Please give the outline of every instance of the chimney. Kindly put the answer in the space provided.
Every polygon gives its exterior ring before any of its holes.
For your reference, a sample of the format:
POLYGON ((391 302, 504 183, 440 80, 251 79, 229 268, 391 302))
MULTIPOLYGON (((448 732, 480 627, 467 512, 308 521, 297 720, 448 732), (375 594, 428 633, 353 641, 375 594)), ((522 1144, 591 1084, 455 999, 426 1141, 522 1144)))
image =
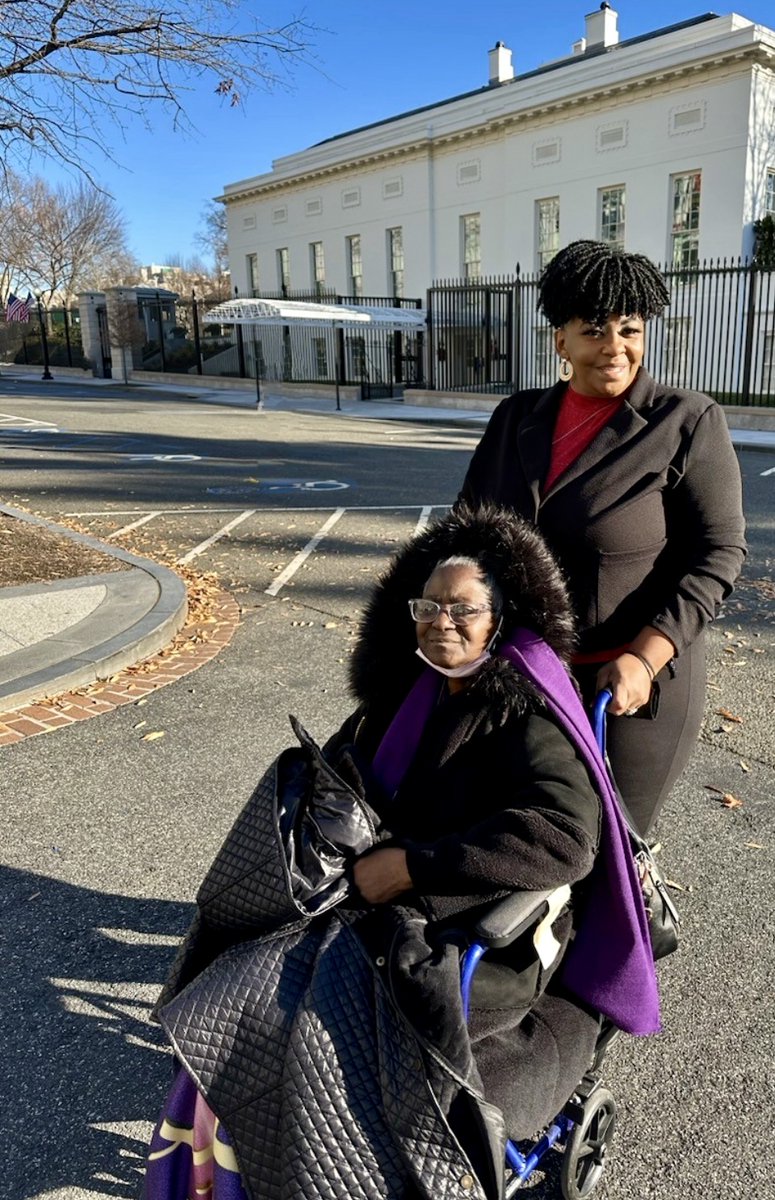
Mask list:
POLYGON ((488 52, 489 68, 489 86, 496 86, 514 78, 514 71, 512 63, 512 51, 505 46, 502 42, 498 41, 493 49, 488 52))
POLYGON ((619 35, 617 27, 618 19, 618 13, 611 8, 606 0, 602 1, 599 10, 585 16, 586 49, 589 50, 616 45, 619 41, 619 35))

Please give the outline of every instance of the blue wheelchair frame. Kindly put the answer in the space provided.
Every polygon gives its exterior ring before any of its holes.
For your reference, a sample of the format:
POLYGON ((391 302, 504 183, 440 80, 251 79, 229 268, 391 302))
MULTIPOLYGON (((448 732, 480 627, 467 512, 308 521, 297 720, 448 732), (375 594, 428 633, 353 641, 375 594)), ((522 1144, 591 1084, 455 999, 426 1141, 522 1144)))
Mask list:
MULTIPOLYGON (((541 920, 548 910, 548 901, 554 889, 541 892, 518 893, 497 905, 479 921, 474 931, 477 938, 464 953, 461 966, 461 991, 464 1016, 468 1021, 471 989, 477 967, 488 949, 505 947, 541 920)), ((585 1118, 585 1107, 600 1086, 598 1071, 604 1051, 617 1031, 603 1023, 594 1062, 563 1110, 555 1118, 528 1155, 524 1155, 511 1140, 506 1140, 506 1162, 512 1173, 505 1192, 507 1199, 529 1178, 555 1143, 565 1140, 585 1118)), ((606 754, 605 713, 613 694, 606 689, 597 696, 594 706, 592 724, 598 748, 604 759, 606 754)), ((614 1125, 615 1105, 610 1097, 611 1119, 600 1150, 599 1172, 578 1195, 589 1195, 602 1173, 602 1160, 614 1125)), ((610 1094, 600 1089, 608 1099, 610 1094)))

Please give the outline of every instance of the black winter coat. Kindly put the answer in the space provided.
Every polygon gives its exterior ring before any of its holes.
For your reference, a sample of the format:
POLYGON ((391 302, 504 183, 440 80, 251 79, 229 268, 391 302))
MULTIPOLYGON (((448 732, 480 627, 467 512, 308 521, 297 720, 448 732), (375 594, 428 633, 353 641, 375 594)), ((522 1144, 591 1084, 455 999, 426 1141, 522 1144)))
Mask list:
POLYGON ((613 650, 627 644, 646 624, 656 627, 674 643, 679 654, 701 633, 735 583, 745 552, 740 473, 721 407, 707 395, 662 386, 641 368, 624 404, 573 465, 542 495, 541 490, 549 465, 554 424, 565 385, 560 384, 544 393, 524 392, 505 399, 495 411, 473 456, 460 496, 472 505, 487 500, 506 506, 537 525, 568 575, 583 651, 613 650))
MULTIPOLYGON (((401 899, 423 908, 442 939, 462 915, 470 927, 478 896, 487 907, 502 893, 579 883, 591 870, 599 838, 600 804, 578 756, 530 686, 510 665, 495 659, 483 668, 469 689, 442 700, 425 729, 418 751, 394 798, 388 800, 372 781, 366 794, 394 843, 405 847, 416 894, 401 899)), ((514 1137, 528 1137, 554 1116, 572 1092, 589 1063, 599 1022, 550 982, 570 938, 584 886, 574 891, 574 904, 559 916, 551 930, 558 943, 556 958, 542 966, 530 933, 505 950, 489 953, 478 968, 471 996, 470 1039, 486 1099, 503 1112, 507 1130, 514 1137)), ((354 759, 368 781, 369 765, 386 723, 365 706, 350 718, 326 747, 330 755, 354 739, 354 759)))

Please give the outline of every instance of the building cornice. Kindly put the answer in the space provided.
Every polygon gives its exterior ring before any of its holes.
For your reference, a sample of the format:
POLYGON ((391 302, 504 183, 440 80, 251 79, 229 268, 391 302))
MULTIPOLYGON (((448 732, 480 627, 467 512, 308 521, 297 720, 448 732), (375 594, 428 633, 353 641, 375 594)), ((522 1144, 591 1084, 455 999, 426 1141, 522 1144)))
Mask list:
POLYGON ((775 48, 759 42, 725 50, 696 60, 688 60, 618 81, 613 80, 592 88, 588 87, 510 112, 498 112, 458 128, 408 137, 406 141, 360 153, 355 151, 352 156, 287 174, 268 175, 237 185, 218 199, 228 206, 284 192, 295 191, 339 177, 370 170, 477 141, 490 140, 512 130, 539 128, 553 123, 557 117, 570 113, 580 116, 591 110, 599 111, 602 100, 608 108, 614 101, 663 95, 675 90, 675 85, 688 86, 695 82, 733 76, 755 68, 775 71, 775 48))

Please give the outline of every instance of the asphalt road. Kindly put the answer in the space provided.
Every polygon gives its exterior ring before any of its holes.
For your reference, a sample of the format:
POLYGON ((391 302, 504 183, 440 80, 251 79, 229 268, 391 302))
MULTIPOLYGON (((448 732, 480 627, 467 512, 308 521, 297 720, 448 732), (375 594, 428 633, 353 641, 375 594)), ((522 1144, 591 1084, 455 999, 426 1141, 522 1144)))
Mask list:
MULTIPOLYGON (((144 1146, 168 1081, 170 1061, 147 1014, 190 913, 192 892, 256 779, 290 737, 286 714, 295 712, 316 737, 323 740, 349 710, 344 680, 354 629, 371 580, 395 545, 453 497, 479 433, 475 429, 206 407, 118 388, 7 385, 0 379, 0 496, 53 519, 65 512, 99 535, 215 569, 244 605, 244 620, 230 647, 207 666, 135 706, 0 750, 4 797, 0 811, 2 1014, 1 1028, 5 1200, 131 1198, 138 1192, 144 1146), (141 734, 159 729, 166 737, 143 744, 141 734)), ((775 453, 741 452, 751 544, 745 578, 712 633, 708 719, 694 762, 669 803, 659 831, 685 926, 681 951, 662 966, 665 1033, 650 1040, 622 1039, 612 1048, 605 1077, 620 1106, 615 1150, 598 1194, 604 1200, 775 1195, 768 1102, 773 1094, 775 1014, 772 998, 775 756, 773 749, 775 598, 773 577, 775 453), (743 806, 729 810, 706 785, 737 795, 743 806)), ((556 1167, 525 1190, 540 1200, 556 1195, 556 1167)))

